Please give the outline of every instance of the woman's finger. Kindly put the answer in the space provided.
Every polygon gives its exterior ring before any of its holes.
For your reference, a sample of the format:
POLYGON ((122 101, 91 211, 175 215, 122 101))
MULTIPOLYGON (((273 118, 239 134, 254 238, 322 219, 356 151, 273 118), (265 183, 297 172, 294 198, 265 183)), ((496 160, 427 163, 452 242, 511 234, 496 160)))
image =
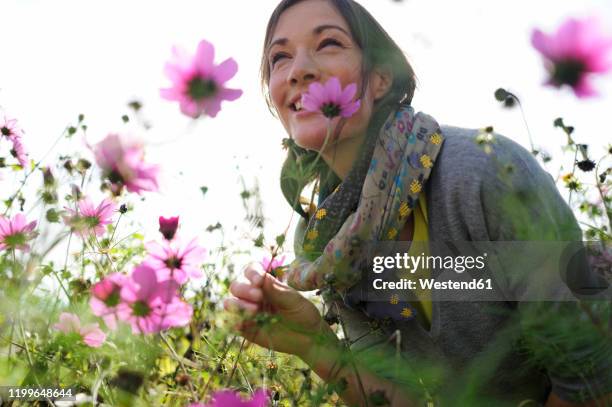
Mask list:
POLYGON ((230 285, 230 291, 234 296, 248 301, 254 303, 258 303, 262 301, 263 297, 263 293, 261 289, 251 283, 246 283, 238 281, 233 281, 230 285))
POLYGON ((234 297, 230 297, 225 299, 223 303, 224 307, 227 311, 237 313, 241 312, 245 312, 248 314, 252 315, 256 314, 259 308, 258 304, 257 304, 234 297))
POLYGON ((245 271, 245 275, 250 282, 255 286, 260 287, 262 284, 264 279, 265 273, 260 264, 256 263, 252 263, 247 266, 245 271))

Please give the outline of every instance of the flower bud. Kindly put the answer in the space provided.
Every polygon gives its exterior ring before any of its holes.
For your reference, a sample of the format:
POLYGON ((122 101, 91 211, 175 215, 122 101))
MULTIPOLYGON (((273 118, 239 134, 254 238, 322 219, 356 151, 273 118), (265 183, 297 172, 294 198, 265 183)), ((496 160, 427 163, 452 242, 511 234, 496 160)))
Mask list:
POLYGON ((165 218, 161 216, 159 218, 159 223, 160 227, 159 230, 162 234, 166 240, 172 240, 174 237, 178 227, 179 216, 175 217, 165 218))

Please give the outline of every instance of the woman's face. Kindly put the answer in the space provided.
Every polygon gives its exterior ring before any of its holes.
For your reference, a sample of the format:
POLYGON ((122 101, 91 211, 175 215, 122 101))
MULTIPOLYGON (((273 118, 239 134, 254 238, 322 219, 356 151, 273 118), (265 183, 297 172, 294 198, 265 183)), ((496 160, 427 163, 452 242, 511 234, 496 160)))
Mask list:
MULTIPOLYGON (((266 54, 270 70, 269 88, 272 102, 284 127, 299 146, 313 150, 320 150, 324 142, 328 126, 328 119, 319 113, 295 112, 290 105, 307 92, 309 84, 316 82, 324 83, 331 77, 337 77, 343 87, 355 82, 360 90, 362 78, 361 74, 362 52, 351 36, 349 28, 343 17, 325 0, 307 0, 299 3, 284 11, 281 15, 266 54)), ((360 142, 364 136, 372 111, 372 104, 374 99, 372 86, 376 84, 371 81, 368 88, 362 97, 360 110, 347 120, 336 142, 327 145, 340 144, 349 140, 360 142)), ((340 119, 338 116, 332 120, 333 129, 340 119)))

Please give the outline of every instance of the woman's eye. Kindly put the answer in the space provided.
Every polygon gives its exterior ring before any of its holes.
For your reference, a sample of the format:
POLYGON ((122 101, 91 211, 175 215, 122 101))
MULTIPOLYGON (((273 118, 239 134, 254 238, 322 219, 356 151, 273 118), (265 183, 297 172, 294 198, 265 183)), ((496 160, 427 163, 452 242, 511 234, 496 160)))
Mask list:
POLYGON ((285 57, 287 57, 287 55, 283 53, 278 53, 274 54, 271 61, 271 65, 274 66, 276 62, 277 62, 281 59, 285 57))
POLYGON ((319 49, 321 49, 327 46, 327 45, 331 45, 342 46, 342 44, 338 41, 334 39, 330 38, 323 40, 319 46, 318 50, 319 49))

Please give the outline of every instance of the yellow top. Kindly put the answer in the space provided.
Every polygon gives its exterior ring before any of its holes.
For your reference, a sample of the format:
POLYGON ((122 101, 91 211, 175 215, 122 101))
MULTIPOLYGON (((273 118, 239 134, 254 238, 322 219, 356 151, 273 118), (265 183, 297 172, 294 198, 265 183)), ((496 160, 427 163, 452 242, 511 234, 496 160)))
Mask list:
MULTIPOLYGON (((414 210, 414 230, 412 242, 407 255, 417 257, 421 255, 428 256, 428 222, 425 192, 420 193, 418 201, 419 203, 414 210)), ((417 282, 415 293, 420 302, 412 304, 424 318, 420 321, 430 326, 432 313, 431 291, 426 289, 420 289, 420 284, 417 282)), ((425 268, 419 268, 415 273, 405 272, 400 272, 400 278, 405 278, 417 281, 421 279, 430 277, 430 271, 425 268)))

